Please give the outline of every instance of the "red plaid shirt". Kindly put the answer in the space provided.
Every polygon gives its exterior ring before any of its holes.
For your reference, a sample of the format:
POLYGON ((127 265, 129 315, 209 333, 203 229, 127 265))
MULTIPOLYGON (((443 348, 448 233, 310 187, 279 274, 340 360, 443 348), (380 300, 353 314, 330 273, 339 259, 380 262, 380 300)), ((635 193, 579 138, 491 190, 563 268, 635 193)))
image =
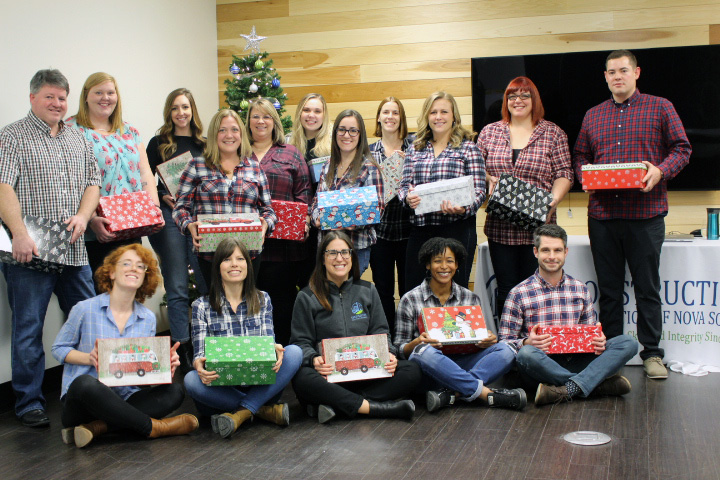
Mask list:
MULTIPOLYGON (((514 165, 512 161, 512 149, 508 124, 503 121, 495 122, 484 127, 478 138, 477 144, 486 162, 486 170, 489 175, 498 177, 503 173, 508 173, 517 178, 547 191, 551 191, 554 181, 560 178, 566 178, 572 182, 573 178, 571 159, 566 133, 552 122, 541 120, 535 128, 526 147, 522 149, 514 165)), ((489 240, 508 245, 525 245, 534 243, 532 232, 496 218, 488 213, 484 229, 489 240)), ((556 223, 556 217, 554 213, 547 223, 556 223)))
POLYGON ((668 207, 666 182, 676 176, 689 161, 691 147, 682 124, 671 102, 663 98, 640 93, 638 89, 628 100, 621 104, 615 102, 612 98, 590 109, 586 114, 574 148, 574 161, 577 178, 582 178, 581 166, 589 163, 602 164, 648 161, 655 165, 663 172, 664 178, 648 194, 637 190, 609 191, 598 191, 589 196, 588 216, 599 220, 618 219, 644 219, 667 214, 668 207))

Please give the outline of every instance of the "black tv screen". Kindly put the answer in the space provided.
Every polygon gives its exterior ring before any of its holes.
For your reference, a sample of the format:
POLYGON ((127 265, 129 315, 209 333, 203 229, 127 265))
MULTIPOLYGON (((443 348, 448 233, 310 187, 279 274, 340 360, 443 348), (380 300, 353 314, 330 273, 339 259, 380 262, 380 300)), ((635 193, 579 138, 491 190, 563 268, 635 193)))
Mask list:
MULTIPOLYGON (((720 45, 634 49, 641 72, 637 85, 641 92, 667 98, 673 103, 682 121, 692 147, 690 163, 678 176, 667 183, 670 190, 720 190, 720 184, 720 54, 720 45)), ((545 109, 545 118, 557 124, 568 134, 571 153, 585 114, 588 109, 610 98, 610 92, 604 78, 605 59, 610 51, 472 58, 472 84, 473 128, 478 133, 486 125, 501 119, 502 96, 508 83, 515 77, 526 76, 537 85, 545 109)), ((573 191, 581 190, 580 185, 576 182, 573 191)))

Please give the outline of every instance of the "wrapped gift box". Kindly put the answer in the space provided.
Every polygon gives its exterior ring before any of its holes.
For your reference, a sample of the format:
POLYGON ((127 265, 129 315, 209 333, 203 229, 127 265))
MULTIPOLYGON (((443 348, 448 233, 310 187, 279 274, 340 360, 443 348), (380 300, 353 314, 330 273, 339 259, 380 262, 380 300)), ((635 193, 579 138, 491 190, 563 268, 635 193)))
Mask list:
POLYGON ((226 238, 237 237, 242 241, 249 251, 254 252, 261 252, 263 243, 262 226, 257 213, 239 213, 237 214, 208 214, 198 215, 198 233, 202 238, 200 252, 214 252, 220 242, 226 238))
POLYGON ((603 335, 600 323, 596 325, 542 325, 537 329, 538 334, 549 334, 553 336, 553 341, 547 353, 552 354, 579 353, 594 353, 595 350, 591 343, 593 338, 603 335))
POLYGON ((191 152, 186 152, 180 155, 158 165, 156 169, 161 180, 171 195, 176 199, 179 186, 180 177, 182 173, 191 159, 193 158, 191 152))
POLYGON ((112 222, 105 228, 110 232, 114 233, 116 239, 127 239, 150 235, 162 229, 163 217, 160 209, 156 207, 149 193, 145 191, 140 191, 131 193, 101 197, 97 209, 97 215, 106 218, 112 222))
POLYGON ((210 384, 214 386, 242 386, 275 384, 276 375, 272 368, 277 360, 274 345, 274 339, 270 336, 242 336, 240 337, 205 337, 206 371, 215 371, 220 376, 210 384))
POLYGON ((504 172, 500 177, 491 196, 488 201, 486 212, 501 220, 506 221, 527 230, 532 230, 546 223, 553 198, 551 193, 512 176, 504 172))
POLYGON ((98 372, 98 380, 108 386, 126 386, 168 384, 172 382, 171 367, 171 354, 170 350, 171 340, 169 336, 160 336, 158 337, 121 338, 103 338, 97 340, 98 372))
POLYGON ((393 376, 384 367, 389 360, 388 339, 386 333, 385 334, 371 335, 326 339, 321 342, 321 352, 325 363, 333 366, 333 373, 326 378, 329 383, 337 383, 349 381, 383 378, 393 376))
POLYGON ((481 306, 477 305, 469 306, 441 307, 425 307, 418 319, 418 328, 420 333, 427 332, 429 336, 443 345, 443 352, 447 354, 466 353, 477 351, 477 343, 488 337, 488 333, 481 306))
POLYGON ((405 157, 403 152, 396 151, 381 164, 380 167, 383 179, 384 196, 385 205, 397 195, 402 177, 402 172, 404 160, 405 157))
POLYGON ((303 241, 305 237, 305 229, 308 210, 308 205, 301 202, 292 202, 288 201, 272 200, 271 205, 277 216, 278 220, 273 231, 268 237, 271 238, 284 239, 298 241, 303 241))
POLYGON ((359 187, 341 190, 326 191, 317 193, 318 201, 319 218, 322 230, 326 230, 356 226, 360 226, 380 223, 381 217, 378 200, 377 190, 375 186, 359 187))
POLYGON ((314 184, 319 182, 323 167, 328 163, 330 157, 327 156, 316 158, 311 160, 309 166, 310 171, 314 184))
POLYGON ((441 205, 443 201, 447 200, 456 206, 468 206, 474 203, 476 198, 473 177, 471 176, 464 176, 451 179, 437 181, 418 185, 414 187, 414 193, 420 196, 421 200, 419 205, 415 210, 415 215, 441 211, 441 205))
POLYGON ((635 189, 645 188, 646 184, 642 180, 647 173, 647 166, 639 162, 627 163, 604 164, 600 165, 590 164, 582 166, 582 186, 583 190, 635 189))
POLYGON ((39 271, 60 273, 64 267, 72 233, 66 230, 67 226, 62 222, 50 220, 40 217, 24 215, 23 220, 28 233, 35 243, 40 254, 29 262, 19 263, 12 257, 12 242, 9 230, 0 227, 0 262, 12 264, 39 271))

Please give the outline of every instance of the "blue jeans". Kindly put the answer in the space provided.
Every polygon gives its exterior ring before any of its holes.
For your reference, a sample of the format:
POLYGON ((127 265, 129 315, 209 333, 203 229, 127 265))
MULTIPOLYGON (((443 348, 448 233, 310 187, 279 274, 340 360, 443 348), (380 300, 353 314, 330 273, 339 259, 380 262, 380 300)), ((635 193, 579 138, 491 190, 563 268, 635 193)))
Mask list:
POLYGON ((563 385, 570 380, 577 384, 583 392, 582 397, 587 397, 604 379, 617 373, 638 351, 638 345, 637 341, 628 336, 623 334, 607 340, 606 349, 600 356, 590 353, 548 355, 534 346, 525 345, 520 350, 517 356, 517 362, 520 373, 528 376, 538 382, 559 386, 563 385))
POLYGON ((43 343, 43 328, 49 302, 54 292, 62 310, 67 316, 74 305, 95 295, 90 266, 66 266, 61 274, 41 272, 15 265, 0 264, 7 283, 8 302, 12 312, 11 358, 12 386, 16 396, 15 412, 17 416, 21 416, 31 410, 44 409, 46 403, 42 393, 42 385, 45 368, 45 359, 43 343))
POLYGON ((276 375, 276 383, 269 385, 261 385, 245 387, 233 386, 210 386, 203 384, 196 370, 187 373, 184 380, 187 393, 192 397, 196 404, 198 411, 203 415, 210 415, 218 413, 233 412, 243 408, 250 410, 254 415, 261 407, 271 401, 277 401, 285 388, 300 367, 303 356, 302 351, 297 345, 289 345, 285 347, 282 365, 276 375))
POLYGON ((183 235, 179 230, 172 218, 172 210, 165 202, 161 202, 161 208, 165 222, 164 228, 159 232, 147 237, 159 258, 161 271, 167 296, 167 307, 171 334, 173 342, 178 341, 182 343, 187 342, 190 338, 189 322, 188 265, 195 271, 196 284, 201 294, 206 295, 208 290, 199 269, 196 255, 193 250, 191 237, 183 235))
POLYGON ((485 384, 495 381, 510 370, 515 359, 514 351, 505 343, 498 343, 474 353, 449 355, 445 355, 442 351, 427 344, 422 344, 414 350, 408 360, 418 363, 424 374, 428 376, 441 386, 459 392, 464 401, 472 401, 479 397, 485 384))
POLYGON ((358 262, 359 272, 361 276, 368 267, 370 259, 371 247, 355 250, 358 258, 358 262))

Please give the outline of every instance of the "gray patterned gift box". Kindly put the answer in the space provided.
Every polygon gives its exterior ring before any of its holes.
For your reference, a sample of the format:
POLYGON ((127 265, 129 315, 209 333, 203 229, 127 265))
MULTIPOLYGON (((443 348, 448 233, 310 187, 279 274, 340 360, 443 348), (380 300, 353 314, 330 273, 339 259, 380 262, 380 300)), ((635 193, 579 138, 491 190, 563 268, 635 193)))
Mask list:
POLYGON ((15 260, 12 255, 12 242, 9 231, 6 226, 0 229, 0 262, 19 265, 36 271, 61 273, 66 262, 66 255, 72 233, 66 230, 67 226, 61 222, 30 215, 24 215, 23 220, 28 233, 35 243, 40 256, 34 256, 30 262, 20 263, 15 260))
POLYGON ((420 196, 421 200, 419 205, 415 210, 415 215, 441 211, 441 205, 443 201, 447 200, 456 206, 470 206, 476 199, 473 176, 465 176, 456 178, 421 184, 414 187, 414 193, 420 196))
POLYGON ((274 345, 274 339, 270 336, 244 336, 240 337, 205 337, 206 370, 216 372, 220 377, 212 382, 211 386, 244 386, 274 384, 276 379, 276 374, 272 369, 277 360, 274 345))
POLYGON ((402 178, 402 172, 404 161, 404 153, 396 151, 381 164, 380 167, 383 179, 384 189, 384 201, 386 204, 396 196, 400 187, 400 183, 402 178))
POLYGON ((533 230, 546 222, 548 214, 553 197, 551 193, 514 177, 504 172, 500 177, 491 196, 488 201, 486 212, 497 218, 511 223, 527 230, 533 230))

